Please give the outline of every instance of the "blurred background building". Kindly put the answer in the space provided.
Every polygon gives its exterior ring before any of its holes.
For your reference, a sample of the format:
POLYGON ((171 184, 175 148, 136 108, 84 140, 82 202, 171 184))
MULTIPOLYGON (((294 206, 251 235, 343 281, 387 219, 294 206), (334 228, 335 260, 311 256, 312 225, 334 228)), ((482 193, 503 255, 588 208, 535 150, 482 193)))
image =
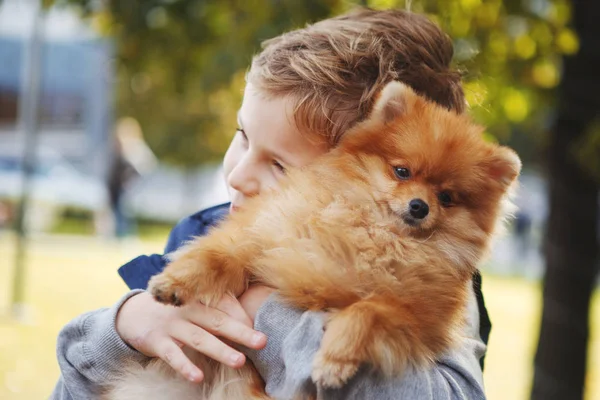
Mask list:
MULTIPOLYGON (((106 183, 114 159, 117 155, 113 141, 115 125, 113 106, 114 85, 118 83, 114 66, 115 51, 112 39, 100 36, 72 10, 55 7, 47 11, 43 21, 41 55, 41 91, 36 166, 33 176, 32 206, 28 215, 29 227, 36 231, 51 231, 65 214, 76 213, 93 214, 101 233, 112 226, 97 220, 108 218, 108 187, 106 183)), ((24 78, 26 49, 33 31, 35 6, 33 2, 14 0, 4 0, 0 8, 0 201, 3 201, 4 219, 14 214, 14 207, 20 195, 23 165, 24 133, 19 124, 19 111, 23 92, 27 90, 28 81, 24 78)), ((188 177, 180 170, 161 166, 155 169, 144 168, 143 179, 132 179, 133 191, 128 184, 124 208, 134 216, 172 223, 196 209, 185 205, 189 202, 204 206, 225 199, 224 187, 220 183, 218 166, 203 168, 190 172, 193 178, 188 177), (208 200, 186 188, 191 180, 197 179, 196 185, 217 189, 216 199, 208 200)))
MULTIPOLYGON (((112 101, 114 74, 111 65, 114 51, 110 39, 100 38, 72 12, 67 10, 51 9, 43 22, 41 51, 39 117, 37 165, 33 174, 33 204, 29 221, 36 230, 50 229, 60 215, 58 207, 71 207, 97 212, 105 206, 105 190, 103 178, 109 157, 109 135, 113 122, 112 101)), ((6 1, 0 7, 0 110, 0 197, 14 205, 20 196, 25 138, 19 115, 23 99, 22 93, 29 89, 25 74, 26 50, 32 38, 35 7, 34 2, 6 1)))

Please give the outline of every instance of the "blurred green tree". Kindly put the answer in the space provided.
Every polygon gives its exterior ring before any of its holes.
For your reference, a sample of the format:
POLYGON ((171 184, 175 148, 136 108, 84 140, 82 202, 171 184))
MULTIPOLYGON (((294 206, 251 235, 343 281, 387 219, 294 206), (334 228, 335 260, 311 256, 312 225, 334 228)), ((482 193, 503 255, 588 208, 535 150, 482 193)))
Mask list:
POLYGON ((78 7, 83 15, 88 16, 99 31, 114 38, 116 43, 117 94, 116 99, 117 114, 131 116, 138 120, 151 147, 161 160, 177 165, 190 167, 220 159, 236 128, 236 110, 241 100, 244 73, 261 41, 303 24, 329 16, 341 0, 311 0, 299 2, 294 0, 261 1, 257 0, 230 0, 216 1, 194 0, 97 1, 89 0, 60 0, 56 2, 78 7))
POLYGON ((488 127, 489 137, 511 142, 526 161, 531 161, 537 154, 538 145, 543 143, 545 128, 551 119, 554 106, 555 88, 559 82, 562 65, 562 55, 576 53, 579 45, 577 36, 569 26, 571 8, 568 0, 420 0, 416 1, 396 0, 368 0, 367 5, 375 7, 406 7, 408 2, 413 11, 427 14, 443 28, 455 41, 455 64, 464 71, 464 87, 467 100, 476 119, 488 127), (529 135, 510 135, 515 132, 527 132, 529 135))
MULTIPOLYGON (((201 0, 148 0, 136 2, 80 0, 56 0, 80 8, 83 14, 89 16, 98 30, 115 38, 117 47, 117 113, 138 119, 151 146, 162 160, 179 165, 192 166, 221 158, 235 128, 235 113, 241 99, 244 73, 261 41, 283 32, 346 10, 357 5, 367 5, 376 8, 407 7, 406 0, 311 0, 299 2, 292 0, 211 1, 201 0)), ((426 13, 455 39, 457 64, 465 71, 465 91, 474 115, 489 128, 490 137, 509 141, 511 131, 529 131, 528 140, 516 135, 514 141, 524 158, 531 159, 536 151, 531 142, 541 141, 544 130, 537 127, 547 125, 553 110, 553 90, 559 82, 562 54, 574 54, 579 46, 577 37, 568 25, 571 9, 567 0, 422 0, 410 2, 414 11, 426 13)))

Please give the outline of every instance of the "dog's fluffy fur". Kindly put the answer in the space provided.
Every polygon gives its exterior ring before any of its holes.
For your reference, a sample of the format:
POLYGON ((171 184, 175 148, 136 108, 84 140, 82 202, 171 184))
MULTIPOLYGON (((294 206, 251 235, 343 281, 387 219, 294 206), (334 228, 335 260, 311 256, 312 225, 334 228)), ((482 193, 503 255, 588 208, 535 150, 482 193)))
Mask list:
POLYGON ((224 367, 220 364, 194 351, 184 347, 184 352, 204 373, 204 383, 200 384, 187 381, 167 364, 157 358, 144 367, 132 362, 123 367, 124 374, 116 381, 111 382, 102 398, 108 400, 217 400, 258 399, 266 400, 270 399, 264 394, 264 383, 256 371, 250 367, 245 367, 239 370, 224 367))
MULTIPOLYGON (((252 281, 275 287, 281 298, 300 309, 330 311, 320 350, 315 357, 312 377, 317 384, 327 387, 339 387, 355 374, 360 365, 368 364, 387 376, 400 375, 407 366, 426 367, 451 346, 461 327, 470 279, 488 248, 497 224, 502 219, 502 204, 521 167, 520 159, 512 150, 484 141, 481 128, 464 115, 455 114, 424 99, 399 82, 392 82, 384 88, 369 118, 345 134, 339 146, 310 166, 291 172, 280 190, 263 194, 253 199, 205 237, 198 238, 172 255, 170 265, 150 281, 150 290, 159 302, 177 305, 199 300, 207 305, 214 304, 226 293, 241 294, 252 281), (422 218, 412 216, 409 203, 418 198, 428 205, 429 213, 422 218), (398 166, 410 170, 398 173, 398 166)), ((153 367, 138 371, 124 382, 127 386, 146 385, 141 377, 153 374, 152 384, 159 382, 174 391, 179 383, 156 362, 153 367)), ((194 396, 163 395, 158 388, 142 398, 208 398, 205 391, 223 388, 223 378, 212 381, 210 375, 204 384, 198 386, 194 396)), ((249 388, 257 385, 240 379, 236 384, 246 391, 242 397, 224 394, 210 396, 223 399, 249 398, 249 388)), ((228 367, 212 365, 213 373, 221 376, 228 367)), ((113 396, 121 400, 132 396, 113 396)))

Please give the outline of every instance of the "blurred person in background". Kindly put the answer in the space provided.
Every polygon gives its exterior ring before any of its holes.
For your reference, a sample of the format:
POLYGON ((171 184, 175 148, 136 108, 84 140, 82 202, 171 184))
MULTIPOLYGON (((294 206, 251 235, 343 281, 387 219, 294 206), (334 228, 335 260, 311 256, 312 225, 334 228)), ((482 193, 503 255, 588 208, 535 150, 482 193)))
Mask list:
POLYGON ((10 205, 7 201, 1 200, 0 201, 0 229, 4 229, 9 227, 12 221, 12 210, 10 205))
POLYGON ((517 244, 518 254, 521 258, 525 258, 527 255, 531 245, 531 240, 532 220, 530 216, 527 212, 519 210, 515 213, 514 226, 514 234, 517 240, 517 244))
MULTIPOLYGON (((249 357, 265 380, 267 393, 274 398, 290 398, 296 393, 309 393, 327 399, 411 398, 483 399, 482 360, 491 326, 483 302, 480 276, 475 276, 464 335, 454 350, 443 356, 428 370, 408 369, 405 375, 385 380, 365 368, 341 389, 316 388, 311 379, 311 361, 319 346, 325 323, 323 314, 292 309, 280 302, 270 287, 252 286, 239 299, 226 298, 214 307, 192 304, 177 308, 161 305, 145 291, 149 279, 163 269, 167 261, 166 256, 156 255, 137 257, 119 269, 119 273, 132 290, 112 307, 90 312, 75 319, 62 330, 58 339, 58 359, 62 375, 53 394, 52 399, 93 398, 109 382, 120 375, 120 366, 127 361, 147 362, 150 357, 160 357, 188 380, 200 383, 204 374, 182 353, 181 346, 185 345, 233 368, 240 367, 249 357), (223 338, 245 346, 244 354, 224 343, 223 338)), ((201 211, 183 220, 172 230, 164 254, 174 251, 192 237, 206 234, 209 228, 229 213, 243 207, 246 200, 270 188, 276 188, 285 178, 286 169, 304 166, 335 146, 344 132, 367 116, 380 90, 391 80, 400 80, 437 103, 456 112, 463 112, 466 107, 459 73, 450 67, 453 51, 450 38, 424 16, 400 10, 378 11, 365 9, 325 20, 265 42, 263 51, 253 59, 238 119, 239 128, 224 158, 224 167, 231 203, 201 211)))
POLYGON ((109 224, 112 228, 111 230, 117 238, 121 238, 133 234, 135 230, 134 218, 130 215, 124 200, 124 195, 129 186, 139 177, 152 171, 157 165, 157 161, 152 151, 145 142, 140 125, 135 119, 128 117, 119 120, 116 125, 114 137, 113 152, 107 182, 109 197, 109 202, 112 218, 109 224))

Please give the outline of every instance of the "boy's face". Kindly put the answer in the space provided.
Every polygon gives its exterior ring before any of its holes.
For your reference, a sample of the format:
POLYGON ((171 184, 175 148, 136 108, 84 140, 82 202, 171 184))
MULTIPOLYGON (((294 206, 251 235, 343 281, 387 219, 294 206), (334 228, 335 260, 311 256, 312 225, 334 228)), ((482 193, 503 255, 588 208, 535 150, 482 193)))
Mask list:
POLYGON ((329 150, 328 145, 299 132, 293 121, 292 105, 288 98, 267 99, 254 89, 251 84, 247 84, 242 104, 238 114, 238 130, 224 157, 224 171, 231 202, 231 211, 239 210, 247 199, 258 194, 267 189, 276 187, 284 176, 287 168, 304 166, 329 150))

